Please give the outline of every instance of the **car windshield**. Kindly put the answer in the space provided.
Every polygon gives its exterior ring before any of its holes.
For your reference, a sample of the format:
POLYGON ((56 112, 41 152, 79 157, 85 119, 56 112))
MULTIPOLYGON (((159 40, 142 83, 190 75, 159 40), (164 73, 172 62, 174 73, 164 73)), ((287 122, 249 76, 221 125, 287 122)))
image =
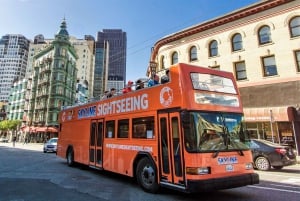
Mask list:
POLYGON ((184 127, 184 134, 185 144, 187 151, 192 152, 210 152, 234 150, 249 150, 249 140, 246 134, 242 121, 243 116, 241 114, 237 114, 216 112, 189 112, 186 116, 183 121, 184 127))
POLYGON ((54 139, 50 139, 49 142, 50 143, 57 143, 57 139, 53 138, 54 139))

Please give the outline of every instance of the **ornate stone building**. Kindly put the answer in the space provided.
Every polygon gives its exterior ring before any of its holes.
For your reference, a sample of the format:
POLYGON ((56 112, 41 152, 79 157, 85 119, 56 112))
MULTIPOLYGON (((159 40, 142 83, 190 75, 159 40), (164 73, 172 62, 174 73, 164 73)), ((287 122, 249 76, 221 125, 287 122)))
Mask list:
MULTIPOLYGON (((162 70, 177 62, 188 63, 233 72, 237 81, 241 94, 247 126, 252 138, 261 138, 284 144, 290 144, 300 151, 300 118, 298 114, 300 102, 300 0, 270 0, 268 1, 261 1, 219 17, 193 26, 167 36, 157 41, 152 51, 150 63, 157 63, 157 71, 162 70)), ((151 70, 149 66, 148 73, 151 70)))

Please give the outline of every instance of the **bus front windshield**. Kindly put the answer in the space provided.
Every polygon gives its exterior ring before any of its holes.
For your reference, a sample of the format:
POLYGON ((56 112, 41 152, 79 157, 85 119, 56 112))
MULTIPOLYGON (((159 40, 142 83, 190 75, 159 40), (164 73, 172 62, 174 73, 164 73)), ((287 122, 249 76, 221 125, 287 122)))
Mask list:
POLYGON ((185 146, 188 152, 209 152, 237 150, 246 150, 250 148, 247 145, 248 139, 242 121, 243 115, 241 114, 225 113, 219 112, 190 112, 185 115, 185 120, 189 120, 184 122, 183 121, 184 128, 184 132, 185 146))

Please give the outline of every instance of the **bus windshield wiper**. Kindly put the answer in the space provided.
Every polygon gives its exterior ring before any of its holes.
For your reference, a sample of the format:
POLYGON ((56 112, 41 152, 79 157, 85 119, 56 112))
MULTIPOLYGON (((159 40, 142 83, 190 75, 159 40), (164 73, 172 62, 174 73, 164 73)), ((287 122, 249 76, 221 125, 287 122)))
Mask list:
POLYGON ((212 158, 216 158, 218 155, 220 151, 221 150, 219 150, 215 151, 212 155, 212 158))

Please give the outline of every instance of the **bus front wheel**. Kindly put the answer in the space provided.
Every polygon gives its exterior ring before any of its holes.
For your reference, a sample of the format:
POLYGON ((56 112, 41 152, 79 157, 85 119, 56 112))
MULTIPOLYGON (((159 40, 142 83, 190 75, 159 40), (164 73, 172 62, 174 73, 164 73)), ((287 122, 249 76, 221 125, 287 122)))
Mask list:
POLYGON ((73 166, 74 164, 74 153, 72 148, 70 148, 69 150, 68 148, 67 155, 67 162, 68 166, 73 166))
POLYGON ((155 193, 158 191, 159 187, 158 183, 157 182, 157 176, 156 169, 152 162, 147 158, 144 158, 140 160, 137 166, 136 175, 138 184, 146 191, 151 193, 155 193))

